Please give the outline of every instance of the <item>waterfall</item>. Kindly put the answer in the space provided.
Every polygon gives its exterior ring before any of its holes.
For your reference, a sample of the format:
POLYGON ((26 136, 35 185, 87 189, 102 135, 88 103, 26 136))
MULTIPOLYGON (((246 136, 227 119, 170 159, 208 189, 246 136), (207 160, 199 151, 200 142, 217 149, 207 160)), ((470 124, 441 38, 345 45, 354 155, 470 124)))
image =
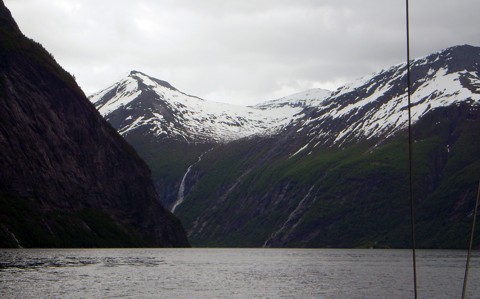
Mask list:
POLYGON ((186 178, 194 165, 200 161, 200 157, 199 160, 189 166, 183 177, 178 191, 177 198, 175 202, 172 207, 171 212, 173 213, 178 205, 179 205, 183 202, 184 198, 185 182, 186 178))
POLYGON ((172 214, 175 210, 184 200, 185 182, 187 177, 193 166, 200 162, 203 156, 207 153, 213 149, 213 148, 203 153, 199 156, 198 160, 189 166, 183 177, 179 187, 178 192, 177 198, 173 205, 171 209, 172 214))

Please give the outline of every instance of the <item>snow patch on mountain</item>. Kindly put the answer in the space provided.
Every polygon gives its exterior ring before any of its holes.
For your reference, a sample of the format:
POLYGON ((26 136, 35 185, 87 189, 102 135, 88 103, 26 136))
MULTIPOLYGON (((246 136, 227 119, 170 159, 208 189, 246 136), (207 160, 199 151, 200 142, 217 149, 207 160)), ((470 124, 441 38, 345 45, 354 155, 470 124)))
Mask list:
MULTIPOLYGON (((293 156, 309 148, 314 148, 322 144, 342 146, 346 142, 364 139, 379 138, 386 138, 407 127, 408 123, 407 72, 406 64, 400 64, 390 68, 356 80, 341 87, 329 97, 320 103, 308 116, 297 123, 295 129, 299 132, 305 132, 307 138, 303 144, 298 145, 299 150, 293 151, 293 156)), ((473 105, 480 105, 480 49, 469 46, 460 46, 451 48, 414 60, 411 64, 411 71, 413 78, 411 100, 412 124, 416 122, 429 112, 440 107, 445 107, 467 101, 473 105)))
POLYGON ((268 110, 276 108, 285 107, 291 107, 298 108, 296 107, 306 108, 315 107, 319 105, 331 95, 332 91, 327 90, 319 88, 314 88, 301 92, 297 93, 278 99, 265 102, 252 106, 252 107, 257 109, 268 110))
POLYGON ((128 104, 136 98, 141 92, 138 88, 138 82, 131 80, 124 79, 111 87, 101 91, 89 97, 90 101, 94 104, 102 115, 106 115, 115 110, 119 108, 128 104), (97 104, 107 93, 111 91, 114 86, 116 92, 112 98, 107 103, 103 103, 97 106, 97 104))

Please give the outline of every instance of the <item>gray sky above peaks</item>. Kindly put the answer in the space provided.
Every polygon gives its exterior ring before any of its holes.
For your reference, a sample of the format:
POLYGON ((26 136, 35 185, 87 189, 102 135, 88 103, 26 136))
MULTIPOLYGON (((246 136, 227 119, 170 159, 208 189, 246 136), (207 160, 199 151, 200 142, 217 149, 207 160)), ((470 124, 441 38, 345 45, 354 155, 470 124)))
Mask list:
MULTIPOLYGON (((406 52, 405 37, 405 0, 395 0, 170 0, 4 0, 23 32, 43 45, 67 71, 73 74, 87 95, 107 87, 124 76, 131 70, 137 70, 159 79, 167 81, 181 91, 210 100, 245 105, 274 99, 311 88, 335 89, 344 83, 405 61, 406 52)), ((411 51, 412 59, 459 44, 480 45, 479 20, 480 0, 410 0, 411 51)))

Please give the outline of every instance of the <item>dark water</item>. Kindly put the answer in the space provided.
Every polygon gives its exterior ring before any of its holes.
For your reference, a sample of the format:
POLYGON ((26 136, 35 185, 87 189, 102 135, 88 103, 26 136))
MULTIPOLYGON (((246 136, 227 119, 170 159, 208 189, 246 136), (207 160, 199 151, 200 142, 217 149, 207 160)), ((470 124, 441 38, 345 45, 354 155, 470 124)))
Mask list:
MULTIPOLYGON (((120 298, 326 298, 413 298, 413 288, 411 252, 407 250, 269 249, 59 249, 36 249, 32 250, 0 250, 0 298, 120 298)), ((465 251, 445 251, 426 250, 418 252, 418 293, 420 298, 459 298, 461 294, 466 256, 465 251)), ((475 252, 470 271, 467 298, 480 298, 480 254, 475 252)))

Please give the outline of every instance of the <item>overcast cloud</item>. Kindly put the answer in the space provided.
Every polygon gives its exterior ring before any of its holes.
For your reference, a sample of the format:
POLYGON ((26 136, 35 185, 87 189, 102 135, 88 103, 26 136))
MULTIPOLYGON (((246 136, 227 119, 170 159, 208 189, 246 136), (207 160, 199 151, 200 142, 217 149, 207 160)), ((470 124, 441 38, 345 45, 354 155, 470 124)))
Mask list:
MULTIPOLYGON (((210 100, 246 105, 277 98, 310 88, 319 87, 332 90, 349 81, 401 62, 405 61, 405 0, 397 0, 215 0, 4 0, 23 32, 43 45, 67 71, 73 74, 87 95, 100 90, 115 82, 131 70, 137 70, 166 81, 184 92, 210 100)), ((410 0, 411 24, 411 56, 416 57, 459 44, 480 45, 480 17, 480 0, 410 0)))

